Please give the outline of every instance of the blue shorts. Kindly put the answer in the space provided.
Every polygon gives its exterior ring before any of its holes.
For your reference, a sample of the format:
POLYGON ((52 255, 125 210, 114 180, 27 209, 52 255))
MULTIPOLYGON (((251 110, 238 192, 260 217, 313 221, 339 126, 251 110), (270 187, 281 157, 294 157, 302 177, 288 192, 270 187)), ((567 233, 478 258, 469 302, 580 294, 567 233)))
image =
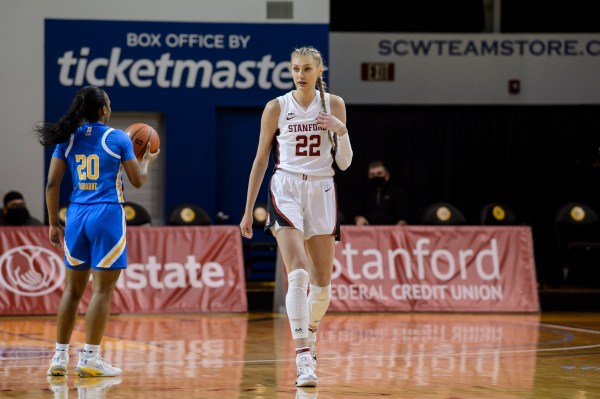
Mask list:
POLYGON ((68 268, 75 270, 86 270, 91 268, 95 270, 124 269, 127 265, 126 240, 126 224, 125 215, 122 205, 117 203, 106 203, 85 205, 72 203, 68 207, 66 217, 64 252, 65 252, 65 263, 68 268))

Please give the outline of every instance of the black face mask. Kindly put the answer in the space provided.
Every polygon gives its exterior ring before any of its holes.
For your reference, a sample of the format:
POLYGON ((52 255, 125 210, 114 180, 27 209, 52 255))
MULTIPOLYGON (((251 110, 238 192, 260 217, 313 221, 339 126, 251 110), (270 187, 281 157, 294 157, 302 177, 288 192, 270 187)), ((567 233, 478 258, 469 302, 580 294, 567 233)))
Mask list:
POLYGON ((382 177, 377 176, 369 179, 370 186, 374 189, 380 189, 385 185, 386 181, 384 177, 382 177))
POLYGON ((14 226, 24 225, 30 216, 28 209, 24 207, 20 207, 16 208, 8 208, 6 214, 4 218, 6 223, 4 224, 14 226))

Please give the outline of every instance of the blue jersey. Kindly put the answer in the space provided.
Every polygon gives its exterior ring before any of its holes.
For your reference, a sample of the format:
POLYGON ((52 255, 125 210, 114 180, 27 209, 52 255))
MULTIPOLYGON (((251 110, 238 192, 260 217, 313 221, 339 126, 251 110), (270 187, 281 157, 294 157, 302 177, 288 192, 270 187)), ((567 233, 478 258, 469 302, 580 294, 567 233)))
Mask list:
POLYGON ((123 185, 121 169, 121 162, 135 158, 132 142, 127 134, 121 130, 111 128, 99 122, 83 124, 65 143, 58 144, 52 156, 64 160, 67 164, 72 176, 73 188, 70 198, 71 203, 87 204, 110 203, 124 203, 123 185))

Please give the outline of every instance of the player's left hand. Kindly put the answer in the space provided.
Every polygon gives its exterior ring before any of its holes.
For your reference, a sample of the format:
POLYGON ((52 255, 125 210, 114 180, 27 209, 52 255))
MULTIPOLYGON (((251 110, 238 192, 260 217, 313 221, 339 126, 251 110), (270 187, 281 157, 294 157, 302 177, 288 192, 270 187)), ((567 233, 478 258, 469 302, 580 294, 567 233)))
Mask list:
POLYGON ((347 132, 347 130, 343 122, 333 115, 325 112, 321 111, 317 117, 316 120, 318 127, 323 130, 333 131, 339 136, 341 136, 347 132))

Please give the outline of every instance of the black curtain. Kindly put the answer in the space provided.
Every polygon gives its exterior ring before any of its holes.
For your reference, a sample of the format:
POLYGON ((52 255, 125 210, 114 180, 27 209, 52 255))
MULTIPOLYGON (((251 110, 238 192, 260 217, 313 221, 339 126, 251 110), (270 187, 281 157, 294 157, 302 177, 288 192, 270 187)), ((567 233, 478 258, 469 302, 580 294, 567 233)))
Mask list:
POLYGON ((514 210, 520 223, 532 226, 539 280, 552 281, 558 278, 555 251, 556 244, 554 218, 559 206, 570 201, 581 201, 600 211, 600 169, 592 168, 578 162, 578 154, 583 150, 596 155, 600 144, 599 106, 347 106, 348 124, 354 153, 353 165, 345 172, 339 173, 337 179, 340 192, 340 206, 346 220, 351 222, 360 202, 361 191, 366 189, 367 165, 374 160, 383 160, 389 167, 393 181, 408 190, 410 209, 410 222, 419 225, 423 211, 429 204, 440 201, 449 201, 463 211, 470 224, 479 224, 480 211, 485 203, 495 201, 503 203, 514 210))

